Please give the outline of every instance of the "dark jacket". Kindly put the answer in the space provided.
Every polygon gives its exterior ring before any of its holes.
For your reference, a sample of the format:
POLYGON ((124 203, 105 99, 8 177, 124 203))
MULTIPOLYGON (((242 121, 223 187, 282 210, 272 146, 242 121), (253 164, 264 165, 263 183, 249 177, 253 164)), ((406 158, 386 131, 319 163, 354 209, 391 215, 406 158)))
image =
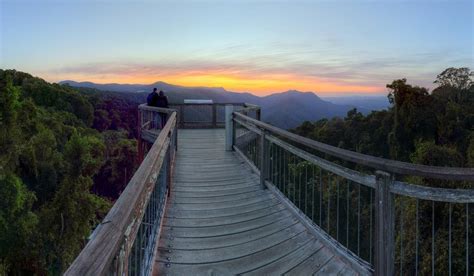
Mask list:
POLYGON ((156 104, 157 104, 156 106, 158 107, 167 108, 169 107, 168 100, 167 96, 162 96, 158 95, 156 98, 156 104))
POLYGON ((157 94, 159 93, 154 92, 150 93, 147 97, 147 103, 150 107, 151 106, 157 107, 157 99, 159 95, 157 94))
POLYGON ((147 104, 150 106, 158 107, 167 108, 169 107, 168 102, 168 98, 165 96, 161 96, 157 93, 153 92, 149 94, 147 98, 147 104))

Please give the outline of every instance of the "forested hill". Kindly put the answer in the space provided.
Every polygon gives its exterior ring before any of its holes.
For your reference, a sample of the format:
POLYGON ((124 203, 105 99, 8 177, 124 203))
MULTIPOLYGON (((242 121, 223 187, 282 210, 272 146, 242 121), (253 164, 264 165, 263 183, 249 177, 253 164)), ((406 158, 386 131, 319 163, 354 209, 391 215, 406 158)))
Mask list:
POLYGON ((313 122, 307 121, 292 131, 298 134, 325 143, 370 155, 429 165, 467 167, 474 167, 474 85, 472 79, 473 73, 467 68, 449 68, 439 74, 435 82, 438 86, 430 93, 426 88, 409 85, 406 79, 396 80, 387 85, 389 91, 388 97, 392 107, 387 110, 374 111, 365 116, 355 109, 348 112, 345 118, 324 119, 313 122))
MULTIPOLYGON (((335 116, 343 116, 352 108, 357 107, 359 111, 365 114, 372 110, 361 105, 355 105, 350 103, 338 104, 322 99, 313 92, 304 92, 293 90, 277 93, 262 97, 248 93, 239 93, 225 90, 224 88, 208 87, 188 87, 169 84, 160 81, 149 85, 115 84, 98 84, 87 82, 62 81, 61 84, 77 87, 85 91, 93 91, 96 89, 104 93, 118 97, 126 98, 130 101, 134 101, 138 103, 142 103, 146 101, 146 97, 155 87, 159 90, 164 90, 171 103, 183 103, 183 99, 209 99, 219 103, 226 103, 245 102, 255 104, 260 106, 262 111, 262 118, 264 121, 285 129, 296 127, 306 120, 317 120, 323 118, 329 118, 335 116)), ((366 102, 371 102, 373 99, 367 98, 366 102)), ((374 108, 381 109, 380 106, 374 108)))
POLYGON ((114 200, 124 188, 136 168, 136 132, 137 106, 133 103, 108 95, 102 95, 95 93, 81 93, 74 88, 49 83, 25 73, 12 70, 0 70, 0 275, 8 274, 60 274, 76 256, 83 246, 92 229, 105 215, 114 200))

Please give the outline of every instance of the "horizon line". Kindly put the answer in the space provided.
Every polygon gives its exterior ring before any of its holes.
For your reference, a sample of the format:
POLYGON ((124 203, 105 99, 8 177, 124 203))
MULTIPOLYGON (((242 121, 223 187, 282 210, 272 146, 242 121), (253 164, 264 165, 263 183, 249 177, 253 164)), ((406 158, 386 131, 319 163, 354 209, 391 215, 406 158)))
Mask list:
MULTIPOLYGON (((86 83, 97 85, 126 85, 133 86, 131 85, 144 86, 151 86, 160 83, 168 85, 186 88, 198 88, 217 89, 221 89, 225 91, 230 93, 249 94, 259 97, 263 97, 271 95, 284 93, 291 92, 308 93, 312 93, 318 96, 325 97, 342 97, 347 96, 370 97, 377 97, 386 96, 386 91, 372 92, 354 92, 348 91, 344 92, 316 91, 305 91, 293 88, 289 88, 284 90, 278 91, 271 91, 262 96, 255 92, 247 91, 229 90, 222 86, 190 86, 178 84, 175 84, 160 80, 149 83, 133 83, 105 82, 83 81, 78 81, 71 79, 67 79, 55 82, 55 83, 61 84, 62 83, 73 82, 77 84, 86 83)), ((137 91, 129 91, 132 92, 139 92, 137 91)), ((76 86, 79 87, 84 87, 82 86, 76 86)))

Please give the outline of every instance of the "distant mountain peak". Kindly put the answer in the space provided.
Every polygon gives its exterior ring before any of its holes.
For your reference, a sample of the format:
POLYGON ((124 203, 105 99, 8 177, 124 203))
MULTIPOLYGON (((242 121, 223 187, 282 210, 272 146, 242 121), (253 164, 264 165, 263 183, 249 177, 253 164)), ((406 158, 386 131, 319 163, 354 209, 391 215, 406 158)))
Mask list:
POLYGON ((155 82, 151 84, 149 84, 153 86, 154 85, 158 86, 163 85, 172 85, 163 81, 157 81, 155 82))

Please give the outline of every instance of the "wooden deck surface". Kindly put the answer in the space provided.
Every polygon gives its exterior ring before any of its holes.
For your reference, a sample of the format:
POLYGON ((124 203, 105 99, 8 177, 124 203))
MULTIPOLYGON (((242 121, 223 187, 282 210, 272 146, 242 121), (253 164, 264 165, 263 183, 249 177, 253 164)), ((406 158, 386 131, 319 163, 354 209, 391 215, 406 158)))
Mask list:
POLYGON ((287 274, 292 275, 308 275, 312 274, 331 275, 354 275, 354 271, 312 235, 269 190, 263 190, 259 185, 259 179, 235 154, 224 150, 224 131, 220 129, 180 129, 178 133, 178 150, 175 169, 174 185, 165 215, 164 224, 158 247, 153 273, 161 275, 232 275, 236 274, 269 275, 287 274))

